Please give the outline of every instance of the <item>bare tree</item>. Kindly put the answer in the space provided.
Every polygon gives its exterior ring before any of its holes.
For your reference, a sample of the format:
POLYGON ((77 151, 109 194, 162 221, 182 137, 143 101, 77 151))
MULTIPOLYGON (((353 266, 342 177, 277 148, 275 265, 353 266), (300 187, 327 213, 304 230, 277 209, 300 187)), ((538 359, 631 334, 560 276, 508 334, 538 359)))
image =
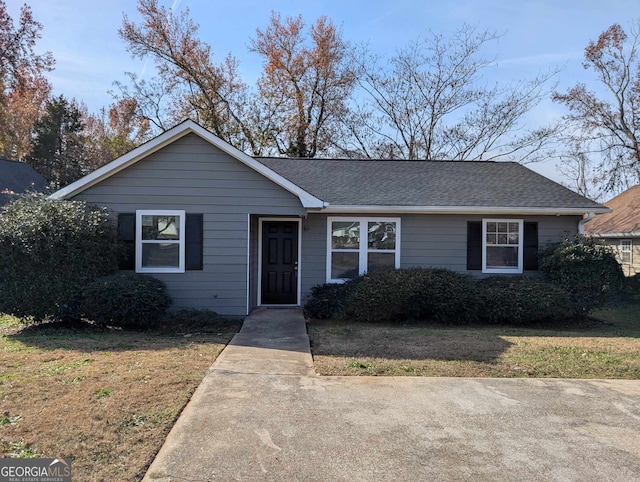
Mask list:
POLYGON ((586 197, 597 201, 603 197, 603 193, 597 181, 598 178, 596 170, 591 158, 583 151, 581 143, 567 134, 565 137, 567 148, 559 154, 559 163, 556 165, 558 170, 568 182, 562 183, 571 189, 586 197))
POLYGON ((109 91, 117 103, 124 102, 135 106, 134 114, 140 122, 147 122, 152 133, 164 132, 184 118, 176 118, 176 110, 172 106, 172 102, 175 102, 178 81, 174 79, 165 79, 161 77, 156 77, 149 80, 141 79, 134 73, 128 72, 124 74, 129 78, 129 85, 120 81, 113 82, 118 91, 109 91))
POLYGON ((248 87, 240 77, 236 59, 230 55, 218 64, 213 64, 211 48, 197 37, 198 27, 190 18, 188 9, 178 15, 159 6, 157 0, 140 0, 137 6, 143 20, 137 25, 125 16, 120 34, 132 55, 155 60, 159 78, 146 83, 129 73, 132 89, 120 83, 117 98, 136 100, 139 114, 162 131, 183 117, 191 117, 228 142, 255 155, 274 153, 312 157, 327 147, 339 120, 344 114, 355 80, 350 64, 349 45, 342 40, 341 32, 323 16, 306 31, 301 17, 282 19, 274 13, 266 30, 258 29, 250 49, 264 57, 264 71, 255 90, 248 87))
POLYGON ((553 125, 526 131, 524 124, 524 116, 542 101, 548 93, 547 84, 555 72, 540 75, 531 81, 519 81, 507 86, 484 86, 483 73, 495 64, 495 60, 481 56, 482 47, 499 37, 488 32, 477 32, 474 27, 464 26, 450 38, 438 35, 416 41, 408 47, 402 49, 386 63, 364 50, 359 53, 359 87, 367 94, 345 126, 350 135, 351 142, 345 153, 375 157, 418 159, 483 160, 502 158, 513 158, 523 162, 536 160, 544 156, 555 137, 557 126, 553 125))
MULTIPOLYGON (((154 60, 162 82, 149 85, 137 83, 135 94, 142 94, 148 102, 137 98, 140 108, 149 107, 158 109, 157 100, 167 94, 169 85, 172 93, 169 110, 173 112, 173 117, 192 117, 214 132, 218 136, 236 146, 247 140, 253 152, 260 152, 261 146, 255 144, 254 135, 239 115, 247 98, 247 87, 240 78, 237 69, 237 61, 230 55, 218 64, 212 62, 211 48, 197 37, 198 27, 190 18, 188 9, 177 15, 158 5, 157 0, 140 0, 137 8, 142 17, 140 24, 136 24, 125 16, 119 34, 126 43, 129 51, 135 56, 154 60), (154 89, 160 85, 163 90, 151 94, 148 87, 154 89)), ((164 121, 159 121, 157 125, 164 129, 164 121)), ((145 116, 150 119, 155 118, 152 113, 145 116)))
POLYGON ((615 191, 640 182, 640 66, 638 62, 638 42, 640 31, 640 22, 632 27, 629 37, 619 24, 614 24, 602 33, 595 42, 591 40, 585 50, 584 68, 595 72, 598 82, 606 88, 607 96, 600 95, 588 89, 586 85, 579 83, 565 93, 555 92, 552 99, 567 106, 571 113, 564 118, 574 129, 572 135, 573 143, 578 145, 579 157, 569 158, 569 163, 584 163, 585 159, 594 164, 592 182, 601 183, 604 191, 615 191))
POLYGON ((331 21, 322 16, 307 29, 301 16, 284 18, 273 12, 267 28, 257 30, 249 48, 264 58, 264 70, 254 91, 240 79, 237 61, 231 55, 217 65, 211 61, 211 48, 197 37, 197 27, 189 17, 188 10, 177 15, 158 6, 157 0, 140 0, 138 7, 143 19, 138 25, 125 17, 120 33, 132 55, 155 60, 160 81, 144 82, 131 75, 133 91, 120 84, 120 98, 136 99, 139 113, 160 129, 186 116, 194 118, 225 140, 255 155, 276 154, 311 158, 319 154, 414 159, 442 159, 469 160, 514 158, 522 162, 537 160, 547 154, 558 128, 553 125, 531 130, 525 129, 524 118, 547 94, 546 86, 554 72, 505 86, 483 86, 483 72, 494 65, 494 60, 481 57, 482 48, 498 36, 466 26, 450 38, 437 35, 401 50, 386 64, 366 52, 356 52, 331 21))
POLYGON ((269 26, 265 30, 257 29, 251 49, 264 57, 264 71, 258 83, 260 96, 266 107, 272 126, 271 135, 279 153, 301 157, 315 157, 317 153, 326 150, 337 130, 338 123, 348 110, 347 103, 351 95, 355 82, 350 44, 342 39, 342 33, 323 15, 309 28, 309 33, 305 35, 304 23, 300 15, 294 18, 288 16, 283 22, 279 14, 272 13, 269 26))

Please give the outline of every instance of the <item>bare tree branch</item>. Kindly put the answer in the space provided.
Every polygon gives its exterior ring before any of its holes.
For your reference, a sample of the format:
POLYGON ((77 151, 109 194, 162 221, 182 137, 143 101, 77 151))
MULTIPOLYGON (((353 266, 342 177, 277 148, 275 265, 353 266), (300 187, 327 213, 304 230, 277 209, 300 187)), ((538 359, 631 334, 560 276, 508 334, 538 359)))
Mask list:
POLYGON ((384 65, 365 48, 358 53, 359 65, 359 86, 362 93, 359 108, 371 114, 359 117, 362 125, 348 125, 345 129, 361 140, 368 138, 374 145, 359 149, 361 154, 385 153, 392 158, 472 160, 513 159, 531 162, 547 156, 559 126, 551 125, 532 130, 525 130, 524 117, 545 98, 549 91, 548 86, 556 71, 551 71, 527 82, 521 81, 506 87, 481 85, 483 72, 495 64, 495 59, 482 57, 481 52, 486 44, 498 39, 498 35, 485 31, 480 33, 473 27, 465 25, 450 38, 437 35, 417 41, 401 50, 384 65), (368 131, 370 135, 366 137, 361 131, 368 131))
POLYGON ((553 100, 566 105, 571 113, 564 118, 574 129, 572 136, 573 155, 564 156, 567 169, 580 172, 587 159, 593 166, 592 181, 602 183, 604 191, 613 191, 640 182, 640 70, 638 62, 639 25, 637 21, 628 35, 619 24, 614 24, 602 33, 596 41, 591 41, 585 49, 584 68, 594 72, 600 84, 605 87, 610 96, 604 100, 584 85, 579 83, 565 93, 554 92, 553 100), (598 154, 599 160, 589 158, 594 152, 598 154))

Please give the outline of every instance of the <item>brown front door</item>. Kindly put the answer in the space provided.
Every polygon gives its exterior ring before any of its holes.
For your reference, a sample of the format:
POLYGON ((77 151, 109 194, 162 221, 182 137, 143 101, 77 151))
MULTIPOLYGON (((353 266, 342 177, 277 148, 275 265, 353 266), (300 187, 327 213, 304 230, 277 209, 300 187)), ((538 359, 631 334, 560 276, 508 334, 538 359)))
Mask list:
POLYGON ((261 304, 297 304, 298 233, 298 223, 290 221, 264 221, 262 227, 262 249, 261 304))

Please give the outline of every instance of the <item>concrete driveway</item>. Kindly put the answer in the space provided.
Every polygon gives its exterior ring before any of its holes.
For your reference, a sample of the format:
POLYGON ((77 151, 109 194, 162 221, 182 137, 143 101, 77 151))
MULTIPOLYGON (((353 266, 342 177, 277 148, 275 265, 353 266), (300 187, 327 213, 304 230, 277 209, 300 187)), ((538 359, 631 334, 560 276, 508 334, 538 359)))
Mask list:
POLYGON ((640 382, 634 381, 527 379, 478 379, 399 377, 315 377, 304 322, 297 310, 269 310, 250 316, 239 333, 216 361, 179 419, 146 476, 145 481, 292 480, 396 481, 401 480, 488 480, 623 481, 640 480, 640 382))

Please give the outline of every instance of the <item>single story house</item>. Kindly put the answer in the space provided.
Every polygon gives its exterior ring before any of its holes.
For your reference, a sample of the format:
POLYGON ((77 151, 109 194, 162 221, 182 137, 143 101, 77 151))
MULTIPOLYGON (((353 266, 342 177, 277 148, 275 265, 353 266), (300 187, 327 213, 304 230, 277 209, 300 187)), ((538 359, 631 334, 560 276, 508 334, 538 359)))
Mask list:
POLYGON ((23 193, 29 190, 41 192, 45 189, 46 185, 45 179, 26 163, 7 159, 0 157, 0 207, 11 201, 14 195, 23 193))
POLYGON ((640 185, 636 185, 603 204, 612 210, 611 212, 600 216, 585 224, 585 234, 600 238, 614 250, 626 276, 631 276, 640 273, 640 185))
POLYGON ((461 272, 518 274, 537 271, 537 247, 578 232, 585 214, 609 212, 607 208, 581 196, 515 162, 453 162, 254 158, 235 148, 192 121, 186 121, 50 196, 55 199, 81 199, 95 205, 106 206, 118 219, 120 234, 130 253, 120 268, 156 276, 166 283, 177 307, 207 308, 226 315, 245 315, 255 307, 267 305, 301 305, 312 286, 327 282, 341 282, 356 275, 381 269, 408 267, 444 267, 461 272))

